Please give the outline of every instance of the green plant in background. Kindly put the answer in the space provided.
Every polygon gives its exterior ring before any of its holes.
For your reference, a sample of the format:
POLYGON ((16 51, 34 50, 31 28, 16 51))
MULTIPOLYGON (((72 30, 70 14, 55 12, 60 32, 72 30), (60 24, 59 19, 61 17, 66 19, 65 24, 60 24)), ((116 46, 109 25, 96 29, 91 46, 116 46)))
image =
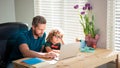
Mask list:
MULTIPOLYGON (((83 11, 79 12, 80 19, 80 23, 82 26, 84 30, 83 29, 85 36, 89 34, 91 34, 91 37, 95 38, 95 34, 96 35, 98 30, 95 30, 94 23, 94 16, 92 12, 92 7, 90 3, 86 3, 82 8, 82 10, 83 11)), ((78 9, 79 7, 79 5, 76 5, 75 4, 74 9, 78 9)))

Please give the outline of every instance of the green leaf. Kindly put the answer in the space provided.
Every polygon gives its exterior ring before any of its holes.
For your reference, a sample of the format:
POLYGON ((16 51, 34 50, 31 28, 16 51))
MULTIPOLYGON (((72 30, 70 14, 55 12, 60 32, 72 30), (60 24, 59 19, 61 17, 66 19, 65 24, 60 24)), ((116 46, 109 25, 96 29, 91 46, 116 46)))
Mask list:
POLYGON ((92 15, 92 21, 94 21, 94 15, 92 15))

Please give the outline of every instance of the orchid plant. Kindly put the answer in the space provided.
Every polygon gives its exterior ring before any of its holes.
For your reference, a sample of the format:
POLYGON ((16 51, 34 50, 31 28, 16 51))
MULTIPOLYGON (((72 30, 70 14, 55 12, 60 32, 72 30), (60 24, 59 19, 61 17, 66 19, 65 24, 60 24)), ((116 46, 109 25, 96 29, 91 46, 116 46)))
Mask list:
MULTIPOLYGON (((91 35, 94 39, 96 34, 97 34, 97 30, 95 30, 94 23, 94 16, 92 12, 92 8, 93 9, 90 3, 87 2, 82 8, 82 10, 79 14, 80 18, 80 23, 82 26, 84 30, 84 34, 86 35, 91 34, 91 35)), ((74 8, 74 9, 78 9, 79 7, 79 5, 75 5, 74 8)))

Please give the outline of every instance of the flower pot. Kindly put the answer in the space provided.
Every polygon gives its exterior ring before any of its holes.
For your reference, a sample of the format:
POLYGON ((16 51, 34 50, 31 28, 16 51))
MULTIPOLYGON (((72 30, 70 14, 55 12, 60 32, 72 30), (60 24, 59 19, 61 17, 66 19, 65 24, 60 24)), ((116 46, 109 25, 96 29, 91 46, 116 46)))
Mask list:
POLYGON ((89 34, 85 36, 85 39, 87 46, 94 48, 96 48, 97 42, 99 38, 99 35, 97 33, 96 36, 94 38, 90 35, 92 34, 89 34))

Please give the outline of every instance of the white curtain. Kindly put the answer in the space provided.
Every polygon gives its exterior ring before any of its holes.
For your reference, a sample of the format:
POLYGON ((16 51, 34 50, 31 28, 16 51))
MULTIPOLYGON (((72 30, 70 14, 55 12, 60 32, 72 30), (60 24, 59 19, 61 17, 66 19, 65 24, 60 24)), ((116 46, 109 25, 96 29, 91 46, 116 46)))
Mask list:
POLYGON ((120 0, 108 0, 108 11, 107 9, 108 13, 108 14, 107 18, 108 16, 107 23, 108 24, 107 26, 108 28, 107 27, 108 33, 107 31, 108 35, 107 40, 108 45, 107 43, 108 48, 114 49, 116 51, 120 51, 120 0))
POLYGON ((115 9, 114 13, 115 17, 114 20, 115 18, 114 23, 114 32, 115 30, 114 35, 114 43, 115 45, 114 46, 116 51, 120 51, 120 0, 115 0, 115 6, 114 11, 115 9))

